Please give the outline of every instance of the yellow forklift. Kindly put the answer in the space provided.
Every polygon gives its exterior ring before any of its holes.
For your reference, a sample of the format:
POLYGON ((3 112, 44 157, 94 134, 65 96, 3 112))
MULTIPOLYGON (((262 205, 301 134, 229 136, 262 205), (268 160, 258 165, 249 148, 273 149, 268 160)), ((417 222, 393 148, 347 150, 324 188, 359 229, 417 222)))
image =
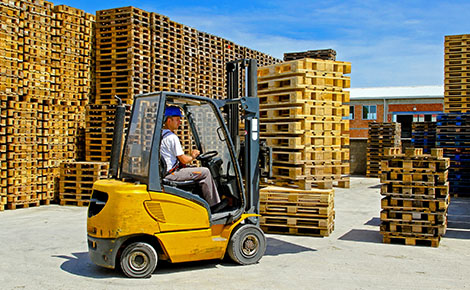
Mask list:
POLYGON ((125 107, 120 103, 117 108, 109 178, 95 182, 88 210, 87 226, 89 255, 94 264, 108 268, 121 268, 127 277, 140 278, 151 276, 160 259, 174 263, 224 258, 228 256, 235 262, 243 265, 257 263, 265 253, 266 239, 259 225, 259 197, 260 159, 262 169, 269 168, 269 150, 263 149, 265 153, 260 154, 259 129, 259 101, 257 97, 256 60, 245 59, 227 63, 227 99, 221 100, 179 93, 161 92, 139 95, 135 97, 126 137, 122 146, 125 107), (200 188, 191 181, 172 181, 165 179, 165 172, 160 152, 164 114, 166 106, 176 106, 180 108, 189 127, 196 147, 201 153, 198 159, 201 165, 209 169, 216 184, 219 194, 231 202, 219 212, 212 212, 207 202, 198 195, 200 188), (239 97, 239 77, 245 73, 245 97, 239 97), (245 122, 245 140, 239 140, 239 117, 245 122))

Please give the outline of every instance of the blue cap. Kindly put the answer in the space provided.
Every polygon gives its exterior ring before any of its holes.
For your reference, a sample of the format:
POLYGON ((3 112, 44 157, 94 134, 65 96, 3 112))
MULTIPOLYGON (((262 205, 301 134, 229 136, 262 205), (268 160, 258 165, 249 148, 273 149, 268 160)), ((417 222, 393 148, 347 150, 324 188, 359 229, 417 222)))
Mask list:
POLYGON ((168 106, 170 107, 166 107, 165 112, 165 117, 176 116, 182 117, 182 114, 180 108, 176 106, 168 106))

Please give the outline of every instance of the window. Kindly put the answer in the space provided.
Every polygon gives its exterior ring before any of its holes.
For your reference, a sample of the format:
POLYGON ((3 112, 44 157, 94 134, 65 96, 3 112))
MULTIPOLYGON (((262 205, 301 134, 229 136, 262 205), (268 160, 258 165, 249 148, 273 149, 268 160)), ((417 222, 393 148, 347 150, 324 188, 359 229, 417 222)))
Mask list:
POLYGON ((352 104, 349 109, 349 120, 354 120, 354 107, 352 104))
POLYGON ((374 105, 363 105, 362 119, 365 120, 375 120, 377 119, 377 115, 376 106, 374 105))

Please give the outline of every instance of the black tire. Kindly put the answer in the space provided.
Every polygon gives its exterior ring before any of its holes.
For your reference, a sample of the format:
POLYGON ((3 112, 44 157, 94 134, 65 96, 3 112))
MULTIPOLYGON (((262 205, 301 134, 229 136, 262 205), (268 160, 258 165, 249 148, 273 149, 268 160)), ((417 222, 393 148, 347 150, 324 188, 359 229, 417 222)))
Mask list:
POLYGON ((254 225, 243 225, 237 229, 230 239, 227 250, 228 254, 233 261, 239 264, 243 265, 247 265, 257 263, 261 259, 265 252, 266 248, 266 238, 262 230, 258 227, 254 225))
POLYGON ((120 260, 121 269, 125 275, 131 278, 143 278, 150 277, 154 271, 157 265, 158 257, 157 253, 154 248, 150 245, 146 243, 142 242, 135 242, 127 246, 122 253, 120 260))

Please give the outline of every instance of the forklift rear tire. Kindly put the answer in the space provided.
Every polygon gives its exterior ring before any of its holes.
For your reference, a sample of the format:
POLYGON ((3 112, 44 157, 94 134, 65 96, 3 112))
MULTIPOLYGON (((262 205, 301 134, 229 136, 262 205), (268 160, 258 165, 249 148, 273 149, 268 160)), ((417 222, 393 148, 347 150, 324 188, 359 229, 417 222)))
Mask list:
POLYGON ((131 278, 143 278, 150 277, 154 271, 157 265, 158 256, 154 248, 150 245, 146 243, 142 242, 136 242, 128 245, 124 250, 120 258, 120 263, 123 273, 127 276, 131 278))
POLYGON ((266 248, 266 238, 262 230, 258 227, 254 225, 244 225, 239 227, 232 236, 229 242, 227 252, 231 259, 237 263, 244 265, 255 264, 261 259, 265 252, 266 248))

